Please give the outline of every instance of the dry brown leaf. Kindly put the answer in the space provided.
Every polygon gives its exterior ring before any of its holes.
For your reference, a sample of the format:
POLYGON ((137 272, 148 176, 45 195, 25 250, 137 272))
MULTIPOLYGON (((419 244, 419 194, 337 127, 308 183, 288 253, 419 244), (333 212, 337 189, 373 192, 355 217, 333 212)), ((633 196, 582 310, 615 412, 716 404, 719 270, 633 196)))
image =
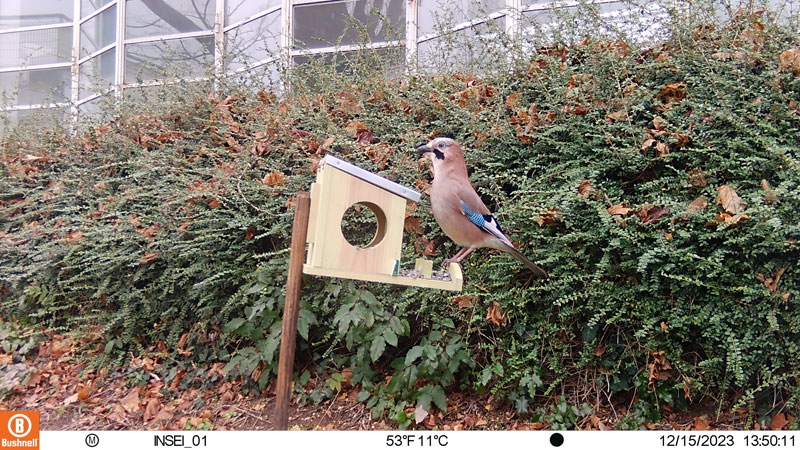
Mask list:
POLYGON ((652 205, 644 205, 637 210, 638 217, 642 220, 643 224, 650 224, 655 223, 658 219, 667 214, 669 214, 670 211, 668 207, 664 207, 652 205))
POLYGON ((139 401, 139 397, 140 387, 135 387, 125 396, 119 402, 123 409, 132 415, 136 414, 140 410, 139 401))
POLYGON ((786 417, 784 413, 778 413, 773 416, 770 425, 770 430, 780 430, 790 422, 786 417))
POLYGON ((724 52, 717 52, 710 55, 713 57, 719 60, 725 61, 731 59, 732 55, 730 53, 724 52))
POLYGON ((708 200, 704 197, 700 197, 691 202, 687 208, 688 209, 692 211, 699 211, 706 208, 708 204, 708 200))
POLYGON ((609 123, 614 123, 618 121, 623 121, 628 119, 628 115, 626 111, 621 109, 617 111, 610 113, 606 116, 608 124, 609 123))
POLYGON ((668 84, 657 94, 658 99, 662 97, 666 100, 670 102, 675 101, 679 101, 683 99, 685 95, 683 89, 687 87, 686 83, 681 82, 668 84))
POLYGON ((475 301, 476 303, 478 299, 475 295, 462 295, 452 299, 452 301, 459 309, 463 309, 472 307, 475 301))
POLYGON ((609 206, 608 211, 610 215, 626 215, 632 210, 629 208, 625 207, 621 204, 616 204, 616 205, 609 206))
POLYGON ((189 333, 184 333, 179 340, 179 341, 177 344, 177 348, 182 349, 185 345, 188 338, 189 333))
POLYGON ((702 416, 695 417, 694 422, 693 430, 709 430, 711 429, 710 425, 711 421, 707 418, 708 417, 704 415, 702 416))
POLYGON ((553 224, 557 221, 563 220, 563 216, 555 209, 549 209, 543 213, 539 216, 532 219, 540 226, 547 224, 553 224))
POLYGON ((702 170, 698 168, 694 168, 688 171, 687 177, 689 184, 696 188, 702 188, 707 186, 707 182, 705 178, 702 170))
POLYGON ((670 152, 670 149, 668 145, 662 142, 657 142, 656 145, 656 149, 659 157, 662 157, 666 155, 670 152))
POLYGON ((89 390, 85 387, 81 389, 80 389, 78 393, 78 400, 85 402, 89 399, 89 390))
POLYGON ((414 411, 415 423, 417 424, 421 423, 427 418, 429 414, 427 410, 424 409, 421 403, 419 404, 418 404, 414 411))
POLYGON ((649 380, 648 385, 651 390, 655 388, 655 381, 663 381, 672 377, 672 370, 671 363, 666 358, 664 351, 660 351, 651 353, 652 362, 648 364, 649 374, 649 380))
POLYGON ((762 274, 758 274, 757 280, 762 281, 769 290, 772 295, 780 294, 778 287, 780 281, 782 276, 786 270, 785 266, 784 268, 780 268, 773 272, 772 277, 765 279, 762 274))
POLYGON ((791 50, 786 50, 780 53, 779 58, 780 63, 779 66, 779 70, 784 70, 789 69, 794 75, 800 75, 800 49, 789 49, 791 50))
POLYGON ((160 255, 159 253, 151 252, 146 252, 144 256, 140 259, 142 263, 147 263, 155 259, 160 255))
POLYGON ((765 191, 764 195, 765 201, 776 203, 780 203, 780 201, 776 195, 773 189, 769 183, 766 179, 761 179, 761 188, 765 191))
POLYGON ((662 321, 660 324, 660 326, 665 333, 669 334, 669 329, 665 322, 662 321))
POLYGON ((598 356, 602 356, 605 352, 607 347, 605 345, 601 344, 597 346, 597 347, 595 350, 594 355, 600 357, 598 356))
POLYGON ((515 108, 519 106, 519 98, 521 97, 522 93, 520 92, 516 92, 511 94, 507 97, 505 101, 506 105, 510 108, 515 108))
POLYGON ((150 398, 145 407, 143 418, 144 421, 147 422, 153 419, 157 416, 160 409, 161 409, 161 405, 159 399, 155 397, 150 398))
POLYGON ((730 225, 734 225, 738 224, 742 220, 746 220, 751 218, 746 214, 742 214, 732 215, 726 212, 715 215, 715 219, 720 222, 724 222, 730 225))
POLYGON ((409 233, 414 234, 422 234, 421 223, 421 218, 412 216, 405 217, 404 226, 404 230, 409 233))
POLYGON ((265 185, 271 187, 284 184, 284 177, 282 173, 278 172, 274 172, 267 174, 263 177, 262 182, 265 185))
POLYGON ((503 326, 507 325, 508 321, 507 313, 502 309, 497 301, 493 301, 489 307, 487 313, 486 319, 493 324, 497 326, 503 326))
POLYGON ((209 207, 213 209, 219 207, 221 204, 218 199, 214 198, 213 197, 209 203, 209 207))
POLYGON ((725 211, 732 215, 740 214, 744 209, 741 204, 741 199, 733 188, 728 185, 724 185, 717 188, 718 193, 717 204, 722 205, 725 211))
POLYGON ((672 135, 676 140, 675 147, 678 148, 682 147, 689 143, 691 139, 689 135, 688 134, 680 133, 673 133, 672 135))
POLYGON ((588 197, 593 194, 597 194, 596 190, 592 186, 588 179, 584 179, 579 183, 578 190, 579 195, 584 199, 588 197))
POLYGON ((65 406, 67 406, 78 401, 79 399, 79 395, 80 394, 76 393, 64 399, 63 404, 65 406))

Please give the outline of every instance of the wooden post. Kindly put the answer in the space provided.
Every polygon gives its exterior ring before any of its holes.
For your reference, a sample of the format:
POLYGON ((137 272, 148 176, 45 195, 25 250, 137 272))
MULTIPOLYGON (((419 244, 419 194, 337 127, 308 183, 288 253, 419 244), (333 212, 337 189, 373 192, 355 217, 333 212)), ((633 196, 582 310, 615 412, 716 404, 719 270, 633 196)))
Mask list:
POLYGON ((283 316, 281 342, 276 389, 275 430, 288 430, 288 409, 291 391, 292 376, 295 350, 298 312, 302 281, 302 271, 305 258, 305 249, 311 202, 309 192, 302 192, 297 195, 293 223, 289 265, 283 316))

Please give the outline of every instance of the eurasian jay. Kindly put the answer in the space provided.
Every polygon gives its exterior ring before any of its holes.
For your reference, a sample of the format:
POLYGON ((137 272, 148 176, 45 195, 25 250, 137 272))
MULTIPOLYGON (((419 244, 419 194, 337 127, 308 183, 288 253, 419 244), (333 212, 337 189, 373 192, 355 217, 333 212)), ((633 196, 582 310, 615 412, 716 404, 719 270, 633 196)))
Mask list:
POLYGON ((446 266, 451 262, 459 263, 477 248, 487 247, 507 252, 527 266, 536 277, 547 278, 545 271, 516 250, 469 182, 466 165, 462 150, 454 140, 446 137, 438 137, 417 148, 418 153, 429 155, 432 163, 434 177, 430 188, 431 206, 434 217, 446 235, 463 248, 453 257, 442 262, 446 266))

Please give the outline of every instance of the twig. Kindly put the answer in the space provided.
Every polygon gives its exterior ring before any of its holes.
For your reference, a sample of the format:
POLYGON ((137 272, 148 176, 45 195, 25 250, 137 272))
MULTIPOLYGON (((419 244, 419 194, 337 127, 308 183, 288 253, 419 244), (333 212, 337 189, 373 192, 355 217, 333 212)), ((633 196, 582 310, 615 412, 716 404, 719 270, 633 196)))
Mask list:
POLYGON ((241 179, 240 177, 237 181, 237 190, 239 194, 243 201, 259 212, 264 213, 273 217, 278 217, 278 215, 269 212, 256 206, 245 197, 240 187, 241 179))

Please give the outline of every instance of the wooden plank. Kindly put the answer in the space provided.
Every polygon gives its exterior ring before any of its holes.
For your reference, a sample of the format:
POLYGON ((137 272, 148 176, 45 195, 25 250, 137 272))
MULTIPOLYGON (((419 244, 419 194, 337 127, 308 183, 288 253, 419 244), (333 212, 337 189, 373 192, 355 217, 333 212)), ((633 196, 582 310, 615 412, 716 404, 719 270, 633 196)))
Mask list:
POLYGON ((283 314, 281 342, 276 390, 275 430, 288 430, 288 409, 291 391, 293 366, 294 361, 299 303, 302 284, 302 275, 305 252, 306 237, 310 212, 310 195, 306 192, 301 192, 297 196, 293 223, 289 265, 283 314))
POLYGON ((421 198, 421 193, 379 176, 362 168, 328 154, 323 159, 320 163, 320 166, 329 165, 380 188, 414 202, 419 202, 421 198))
POLYGON ((332 277, 401 285, 453 291, 461 291, 463 287, 463 277, 460 266, 455 263, 451 263, 448 269, 451 277, 451 281, 445 281, 421 278, 417 278, 389 275, 377 273, 315 267, 308 265, 303 265, 303 273, 310 275, 332 277))

